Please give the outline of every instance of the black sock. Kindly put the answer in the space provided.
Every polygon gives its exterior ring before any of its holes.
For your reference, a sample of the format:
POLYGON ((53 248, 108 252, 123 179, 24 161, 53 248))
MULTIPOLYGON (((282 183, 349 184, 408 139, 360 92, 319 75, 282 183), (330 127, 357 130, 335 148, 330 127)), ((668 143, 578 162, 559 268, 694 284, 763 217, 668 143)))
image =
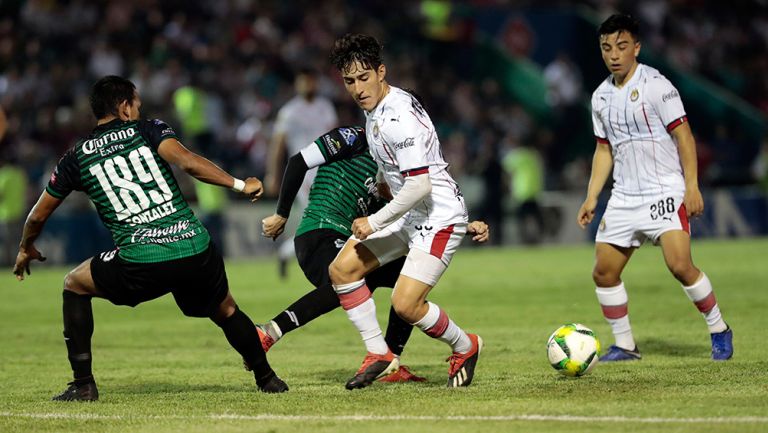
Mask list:
POLYGON ((271 379, 275 374, 268 362, 262 347, 254 324, 248 316, 236 307, 234 314, 218 324, 224 332, 227 339, 230 344, 243 358, 248 364, 253 371, 258 384, 261 385, 271 379))
POLYGON ((340 306, 339 298, 330 283, 321 286, 306 294, 272 319, 277 323, 283 335, 301 326, 305 325, 316 318, 329 312, 340 306))
POLYGON ((64 334, 69 359, 76 381, 93 380, 92 373, 91 338, 94 330, 94 326, 91 302, 91 297, 86 295, 80 295, 68 290, 63 290, 63 312, 64 334))
POLYGON ((409 324, 397 315, 393 307, 391 307, 390 310, 389 319, 386 332, 385 341, 392 352, 398 356, 402 354, 405 345, 409 339, 414 325, 409 324))

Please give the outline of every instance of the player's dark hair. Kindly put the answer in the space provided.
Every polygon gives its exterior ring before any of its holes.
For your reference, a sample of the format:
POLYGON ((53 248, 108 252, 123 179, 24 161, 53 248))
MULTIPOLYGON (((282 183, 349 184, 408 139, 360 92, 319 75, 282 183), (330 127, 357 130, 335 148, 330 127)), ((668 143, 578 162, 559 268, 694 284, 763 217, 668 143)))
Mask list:
POLYGON ((639 26, 639 22, 633 16, 626 14, 613 14, 601 24, 598 30, 598 36, 607 35, 619 32, 625 32, 630 33, 635 41, 640 41, 639 26))
POLYGON ((372 36, 360 34, 347 34, 341 38, 336 40, 330 54, 330 61, 338 70, 343 72, 349 69, 355 62, 359 62, 364 68, 377 69, 382 63, 382 46, 377 39, 372 36))
POLYGON ((108 115, 118 115, 117 107, 124 101, 133 101, 135 90, 135 85, 130 81, 121 77, 112 75, 101 78, 93 85, 90 96, 90 103, 94 116, 98 119, 104 118, 108 115))

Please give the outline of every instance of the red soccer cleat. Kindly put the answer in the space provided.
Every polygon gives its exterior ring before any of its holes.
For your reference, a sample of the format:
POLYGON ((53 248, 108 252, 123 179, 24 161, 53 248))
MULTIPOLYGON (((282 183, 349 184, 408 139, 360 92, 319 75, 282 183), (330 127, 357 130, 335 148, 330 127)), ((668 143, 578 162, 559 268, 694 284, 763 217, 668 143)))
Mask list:
POLYGON ((483 346, 483 340, 475 334, 467 334, 472 343, 472 348, 468 353, 454 353, 446 360, 450 362, 448 371, 449 375, 447 384, 448 388, 465 387, 471 384, 478 358, 483 346))
POLYGON ((276 342, 260 325, 256 325, 256 329, 263 349, 266 354, 269 350, 276 342))
POLYGON ((389 349, 386 354, 382 355, 368 352, 360 368, 355 375, 346 382, 345 387, 350 390, 358 388, 363 388, 368 386, 375 380, 397 369, 399 365, 399 359, 389 349))
POLYGON ((401 365, 399 368, 388 375, 377 380, 380 382, 392 383, 413 382, 424 382, 428 379, 418 376, 412 373, 407 366, 401 365))

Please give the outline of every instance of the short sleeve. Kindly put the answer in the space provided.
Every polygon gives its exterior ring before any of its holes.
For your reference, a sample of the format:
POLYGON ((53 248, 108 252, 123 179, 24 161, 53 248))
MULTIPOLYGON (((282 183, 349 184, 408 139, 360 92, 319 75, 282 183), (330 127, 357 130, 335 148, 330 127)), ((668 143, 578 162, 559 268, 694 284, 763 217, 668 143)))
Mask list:
POLYGON ((57 198, 62 199, 66 198, 73 190, 82 190, 81 180, 79 170, 79 165, 74 147, 65 153, 59 161, 50 177, 49 181, 46 187, 46 191, 51 195, 57 198))
POLYGON ((687 121, 686 113, 681 98, 677 89, 665 78, 658 78, 649 82, 648 100, 660 118, 667 131, 670 132, 681 124, 687 121))
POLYGON ((429 121, 426 115, 412 110, 401 113, 397 118, 387 119, 386 126, 383 130, 385 145, 393 152, 400 171, 404 177, 413 176, 430 172, 427 160, 427 147, 428 141, 431 137, 430 129, 426 126, 429 121))
POLYGON ((169 138, 179 139, 174 129, 165 122, 159 119, 153 119, 151 120, 144 120, 140 122, 138 126, 142 135, 146 138, 148 143, 156 151, 162 141, 169 138))
POLYGON ((592 108, 591 111, 592 117, 593 129, 593 133, 597 142, 604 144, 609 144, 606 131, 603 122, 599 113, 599 108, 596 104, 594 96, 591 104, 592 108))

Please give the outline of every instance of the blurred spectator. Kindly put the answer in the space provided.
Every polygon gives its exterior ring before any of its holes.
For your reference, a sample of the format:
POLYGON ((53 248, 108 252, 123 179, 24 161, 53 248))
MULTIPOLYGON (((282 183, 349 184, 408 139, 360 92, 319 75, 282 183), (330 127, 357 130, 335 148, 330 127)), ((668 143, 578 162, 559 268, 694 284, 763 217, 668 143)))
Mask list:
MULTIPOLYGON (((318 94, 318 83, 316 70, 304 67, 295 75, 294 86, 296 95, 285 104, 278 112, 269 156, 265 181, 265 193, 275 197, 279 191, 286 160, 310 144, 318 137, 337 126, 338 118, 333 104, 326 98, 318 94)), ((303 183, 299 191, 292 214, 293 218, 300 217, 308 202, 310 188, 317 172, 317 167, 306 172, 303 183)), ((278 265, 279 275, 284 279, 287 275, 287 261, 296 256, 292 236, 288 236, 280 245, 278 252, 278 265)))
POLYGON ((186 85, 177 89, 173 94, 173 101, 176 112, 176 116, 179 120, 183 137, 183 142, 197 152, 216 158, 220 157, 218 146, 215 145, 214 135, 209 121, 208 108, 208 96, 202 88, 192 85, 186 85))
POLYGON ((514 145, 503 158, 503 167, 510 180, 512 198, 516 208, 517 224, 520 241, 524 244, 536 244, 541 242, 544 235, 545 224, 544 217, 539 201, 544 184, 544 171, 543 162, 538 151, 530 145, 525 144, 518 146, 514 145))
POLYGON ((490 242, 494 245, 499 245, 503 243, 504 209, 505 197, 507 193, 507 182, 505 182, 504 169, 502 165, 498 139, 494 134, 484 133, 480 138, 482 142, 480 151, 476 158, 481 174, 483 189, 482 193, 483 197, 480 208, 471 213, 471 218, 477 218, 483 220, 491 227, 490 236, 490 242))
POLYGON ((212 240, 218 247, 222 254, 226 251, 224 240, 224 214, 229 202, 226 189, 221 187, 194 180, 194 184, 198 207, 200 212, 199 216, 202 223, 207 229, 212 240))
POLYGON ((543 72, 545 81, 547 85, 547 103, 557 111, 561 108, 570 107, 580 103, 583 97, 582 86, 582 79, 580 71, 567 54, 561 52, 552 62, 545 67, 543 72))
POLYGON ((3 158, 0 161, 0 240, 3 246, 0 252, 0 265, 5 266, 14 265, 17 245, 20 238, 27 209, 27 190, 28 180, 23 168, 3 158))

